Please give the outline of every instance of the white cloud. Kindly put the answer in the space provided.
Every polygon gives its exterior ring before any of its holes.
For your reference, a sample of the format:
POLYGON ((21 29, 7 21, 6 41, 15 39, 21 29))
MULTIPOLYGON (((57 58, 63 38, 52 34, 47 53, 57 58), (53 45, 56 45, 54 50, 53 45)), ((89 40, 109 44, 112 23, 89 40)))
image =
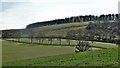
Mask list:
POLYGON ((120 0, 119 2, 118 9, 118 13, 120 13, 120 0))
POLYGON ((17 2, 22 4, 16 5, 11 5, 15 7, 13 7, 5 10, 6 11, 0 12, 1 15, 2 13, 2 20, 0 20, 0 23, 2 23, 2 25, 0 25, 0 29, 6 29, 21 28, 25 28, 25 26, 31 23, 32 23, 40 21, 44 21, 51 20, 55 19, 68 17, 73 16, 83 15, 87 15, 91 14, 96 15, 112 13, 117 13, 118 11, 117 7, 118 9, 117 3, 118 5, 118 0, 28 0, 30 1, 26 0, 1 0, 4 2, 17 2))

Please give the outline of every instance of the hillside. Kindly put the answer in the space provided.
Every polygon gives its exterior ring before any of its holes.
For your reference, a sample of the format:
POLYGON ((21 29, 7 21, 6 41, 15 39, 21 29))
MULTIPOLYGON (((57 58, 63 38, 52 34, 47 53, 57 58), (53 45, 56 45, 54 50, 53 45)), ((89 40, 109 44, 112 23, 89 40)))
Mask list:
POLYGON ((109 49, 94 51, 90 51, 74 54, 68 54, 62 55, 52 56, 44 57, 38 58, 40 57, 31 59, 20 60, 16 61, 8 62, 3 63, 3 66, 117 66, 118 64, 118 49, 116 48, 112 48, 114 49, 109 49))
POLYGON ((61 24, 69 23, 80 22, 86 22, 91 21, 104 20, 118 20, 118 14, 110 14, 104 15, 105 14, 98 16, 93 15, 89 15, 81 16, 83 15, 79 16, 70 17, 63 19, 57 19, 49 21, 38 22, 27 25, 26 29, 27 28, 32 28, 44 26, 50 25, 61 24))
POLYGON ((78 22, 74 23, 70 23, 64 24, 59 24, 47 26, 38 27, 29 29, 24 29, 26 30, 24 31, 29 31, 27 32, 28 34, 30 29, 32 31, 35 32, 42 32, 47 36, 66 36, 67 32, 71 30, 74 30, 86 27, 89 23, 90 22, 78 22))
MULTIPOLYGON (((63 37, 67 35, 68 31, 73 30, 77 30, 83 28, 83 29, 87 27, 87 26, 90 22, 95 23, 98 21, 89 21, 87 22, 79 22, 69 23, 57 24, 51 25, 41 26, 33 28, 21 29, 16 29, 6 30, 2 30, 2 34, 4 34, 1 36, 6 36, 7 38, 10 33, 11 35, 11 37, 16 37, 15 33, 16 34, 21 34, 21 37, 28 37, 31 32, 35 33, 39 33, 39 32, 43 33, 47 36, 63 36, 63 37)), ((114 22, 114 20, 110 20, 110 22, 114 22)))
POLYGON ((2 36, 5 37, 9 37, 9 35, 12 37, 18 37, 16 36, 24 37, 28 37, 30 33, 31 35, 31 32, 36 33, 42 32, 43 33, 47 36, 52 36, 50 35, 59 36, 66 36, 67 32, 71 30, 76 30, 77 29, 84 28, 90 23, 88 22, 78 22, 74 23, 70 23, 64 24, 60 24, 45 26, 38 27, 26 29, 14 29, 6 30, 2 30, 2 36))
POLYGON ((3 50, 3 66, 47 66, 45 65, 52 66, 117 66, 118 64, 118 48, 117 44, 113 42, 111 44, 110 41, 115 41, 116 43, 116 38, 118 38, 115 31, 116 25, 119 22, 112 20, 108 21, 98 21, 82 22, 59 24, 51 25, 47 26, 43 26, 39 27, 31 28, 16 30, 6 30, 1 33, 7 36, 6 38, 2 40, 3 43, 2 48, 3 46, 2 52, 3 50), (82 45, 81 43, 85 44, 83 43, 87 42, 90 43, 91 46, 90 46, 89 50, 83 51, 84 52, 75 53, 76 45, 82 45), (61 36, 59 37, 61 38, 53 38, 52 36, 61 36), (92 38, 89 40, 85 40, 85 37, 90 38, 92 38), (61 37, 70 37, 70 38, 68 38, 62 39, 61 37), (76 40, 70 39, 72 36, 74 38, 76 38, 76 40), (52 37, 44 38, 44 37, 47 37, 47 36, 51 36, 52 37), (108 35, 111 33, 112 33, 112 35, 108 35), (83 38, 82 40, 78 38, 83 38), (115 37, 113 38, 113 36, 117 36, 115 37), (43 38, 41 38, 42 35, 43 37, 43 38), (112 37, 112 40, 109 39, 111 39, 112 37), (108 28, 109 26, 109 30, 108 28))

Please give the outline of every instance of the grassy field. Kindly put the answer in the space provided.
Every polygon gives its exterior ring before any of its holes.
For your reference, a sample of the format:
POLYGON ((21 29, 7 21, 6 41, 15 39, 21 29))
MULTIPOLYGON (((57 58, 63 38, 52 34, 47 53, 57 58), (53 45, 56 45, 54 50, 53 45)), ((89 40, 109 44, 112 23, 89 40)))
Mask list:
POLYGON ((66 36, 68 31, 72 30, 76 30, 84 28, 83 29, 85 28, 85 26, 83 27, 77 27, 66 29, 59 30, 49 31, 43 32, 47 35, 45 36, 61 36, 65 37, 66 36))
MULTIPOLYGON (((90 21, 88 22, 77 22, 71 23, 59 24, 51 25, 39 27, 33 28, 32 27, 32 31, 39 32, 39 31, 44 33, 46 36, 66 36, 67 32, 71 30, 75 30, 79 29, 84 28, 89 24, 89 22, 95 23, 98 21, 90 21)), ((31 29, 26 30, 29 32, 30 30, 31 32, 31 29)), ((99 21, 102 22, 104 21, 99 21)), ((110 22, 112 22, 111 20, 110 22)))
POLYGON ((27 34, 29 33, 29 31, 38 32, 42 32, 47 36, 52 36, 50 35, 55 36, 66 36, 67 32, 71 30, 76 30, 81 28, 85 28, 89 23, 90 22, 77 22, 75 23, 60 24, 52 25, 48 26, 50 25, 46 26, 38 27, 30 29, 27 30, 26 28, 27 34))
MULTIPOLYGON (((108 49, 103 49, 87 51, 85 52, 75 53, 75 45, 77 45, 77 41, 73 40, 70 40, 71 44, 68 46, 68 41, 67 43, 65 39, 62 39, 61 44, 60 46, 58 40, 53 40, 52 44, 49 43, 51 42, 46 39, 43 43, 49 45, 34 44, 30 44, 15 42, 3 40, 0 40, 3 44, 2 45, 2 54, 3 66, 114 66, 118 65, 118 49, 116 44, 108 43, 98 42, 94 42, 93 45, 94 46, 105 48, 107 48, 108 49), (63 46, 63 45, 67 45, 67 46, 63 46), (56 46, 53 46, 54 45, 56 46), (72 45, 74 46, 71 46, 72 45)), ((54 35, 55 36, 66 36, 67 32, 71 30, 75 30, 83 28, 84 29, 88 23, 88 22, 81 22, 76 23, 72 23, 56 25, 46 26, 34 28, 33 29, 33 31, 39 31, 43 32, 48 36, 54 35)), ((21 42, 31 42, 30 39, 24 38, 20 39, 21 42)), ((33 38, 33 43, 38 43, 38 40, 34 39, 33 38)), ((28 35, 28 33, 24 33, 27 35, 28 35)), ((28 30, 28 31, 32 31, 32 30, 28 30)), ((18 39, 13 39, 16 40, 18 39)))
MULTIPOLYGON (((2 65, 2 40, 0 38, 0 68, 2 65)), ((0 33, 1 33, 1 32, 0 31, 0 33)))
POLYGON ((64 46, 66 47, 58 46, 44 46, 40 45, 28 44, 17 43, 6 41, 2 41, 3 45, 2 43, 2 52, 3 62, 17 60, 25 59, 37 57, 47 56, 54 55, 64 54, 73 53, 75 48, 74 47, 70 47, 64 46))
MULTIPOLYGON (((65 46, 63 45, 71 46, 76 46, 78 42, 79 41, 74 40, 70 40, 70 44, 71 45, 68 45, 69 42, 68 42, 64 39, 61 40, 61 45, 60 44, 58 40, 54 40, 52 41, 52 45, 60 46, 65 46)), ((94 46, 106 48, 114 48, 119 47, 115 44, 109 43, 105 43, 101 42, 103 43, 99 42, 94 42, 93 45, 94 46)), ((29 42, 30 44, 31 40, 27 38, 21 38, 20 41, 23 42, 29 42)), ((47 40, 49 39, 45 39, 43 42, 44 44, 48 44, 49 46, 50 43, 51 42, 47 40)), ((39 41, 35 39, 33 39, 33 43, 39 43, 39 41)), ((18 39, 7 39, 9 40, 13 40, 18 41, 18 39)), ((92 44, 90 41, 89 42, 92 44)))
POLYGON ((47 26, 45 26, 33 28, 31 29, 38 31, 36 30, 41 31, 49 31, 47 30, 51 31, 49 30, 59 29, 57 30, 68 28, 72 28, 79 27, 88 26, 86 25, 90 23, 87 22, 75 22, 77 23, 72 23, 60 24, 53 25, 47 26))
POLYGON ((9 62, 5 62, 4 61, 3 66, 117 66, 118 64, 118 50, 117 48, 113 48, 111 49, 107 49, 94 51, 90 51, 79 53, 68 54, 62 55, 53 56, 41 57, 30 59, 21 60, 9 62))
POLYGON ((107 43, 99 42, 95 42, 94 41, 93 46, 97 46, 105 48, 114 48, 118 47, 118 45, 111 43, 107 43))
MULTIPOLYGON (((24 66, 29 65, 36 66, 37 64, 37 66, 41 65, 45 66, 48 65, 52 66, 57 65, 57 66, 59 65, 74 66, 78 65, 82 66, 87 65, 117 65, 117 57, 118 57, 117 55, 118 51, 117 53, 117 48, 112 47, 112 48, 101 50, 89 51, 75 54, 74 52, 75 48, 74 47, 66 46, 49 46, 33 44, 26 44, 14 42, 7 41, 3 40, 2 43, 3 43, 2 48, 3 65, 15 65, 22 66, 20 65, 24 66), (92 59, 93 61, 91 64, 92 59)), ((116 46, 116 45, 108 43, 104 43, 97 42, 93 43, 97 46, 105 46, 107 47, 116 46)))

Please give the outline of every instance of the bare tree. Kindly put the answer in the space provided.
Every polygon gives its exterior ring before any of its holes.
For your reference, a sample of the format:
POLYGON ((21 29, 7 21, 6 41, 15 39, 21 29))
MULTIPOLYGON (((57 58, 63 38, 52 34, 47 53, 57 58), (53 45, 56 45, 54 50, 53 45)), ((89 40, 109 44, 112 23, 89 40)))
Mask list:
POLYGON ((30 43, 33 43, 33 39, 35 38, 35 30, 34 32, 31 28, 29 35, 30 41, 30 43))
POLYGON ((42 32, 40 36, 42 36, 38 39, 41 40, 42 45, 45 39, 44 36, 45 38, 45 34, 42 32))
POLYGON ((81 41, 77 46, 76 44, 76 51, 75 49, 76 54, 78 52, 83 52, 89 50, 90 46, 91 46, 89 42, 85 42, 81 41))
POLYGON ((76 34, 75 36, 76 32, 77 31, 71 30, 69 31, 68 32, 66 36, 67 37, 66 41, 68 42, 68 45, 70 45, 70 40, 71 38, 75 38, 76 34))
POLYGON ((53 41, 53 39, 52 37, 54 36, 50 36, 50 38, 48 38, 48 42, 49 40, 51 45, 53 41))
POLYGON ((118 27, 118 33, 117 31, 118 35, 117 33, 118 37, 118 43, 120 47, 120 14, 119 12, 119 17, 118 24, 117 29, 118 27))
POLYGON ((11 36, 15 38, 16 39, 17 39, 18 42, 20 42, 21 34, 22 34, 21 31, 17 30, 19 31, 14 32, 14 35, 13 33, 9 35, 13 35, 11 36))
POLYGON ((61 45, 61 41, 62 39, 61 38, 57 38, 58 42, 59 40, 59 45, 61 45))
POLYGON ((67 41, 69 46, 70 44, 70 39, 66 39, 66 43, 67 41))
POLYGON ((83 29, 79 29, 78 28, 77 33, 78 44, 82 41, 80 40, 84 40, 85 33, 83 29))
POLYGON ((36 36, 36 40, 37 39, 39 44, 43 43, 43 39, 45 38, 42 38, 46 36, 45 35, 43 32, 39 31, 38 31, 35 36, 36 36))
POLYGON ((31 33, 30 35, 31 43, 33 43, 34 35, 34 33, 31 33))

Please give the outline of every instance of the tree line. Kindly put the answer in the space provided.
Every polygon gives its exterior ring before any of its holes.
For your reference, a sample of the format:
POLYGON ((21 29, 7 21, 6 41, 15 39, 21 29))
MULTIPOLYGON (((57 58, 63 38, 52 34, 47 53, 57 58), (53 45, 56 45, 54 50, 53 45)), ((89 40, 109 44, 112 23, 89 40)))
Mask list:
POLYGON ((96 22, 98 23, 92 23, 91 21, 85 29, 71 30, 67 32, 66 37, 59 36, 59 37, 52 36, 52 35, 48 37, 46 35, 44 32, 38 31, 37 32, 31 29, 21 30, 13 30, 12 32, 8 31, 3 31, 2 33, 2 37, 5 38, 18 38, 18 40, 21 38, 31 38, 31 44, 34 38, 35 39, 36 39, 44 41, 45 37, 46 39, 47 37, 52 44, 52 40, 55 38, 59 40, 60 42, 62 38, 63 39, 66 39, 69 43, 70 45, 70 40, 77 40, 79 42, 82 40, 93 40, 98 41, 109 42, 116 43, 118 41, 119 35, 120 30, 118 26, 119 22, 119 21, 112 22, 106 21, 102 22, 102 23, 99 21, 96 22))
POLYGON ((105 15, 103 14, 99 16, 92 15, 88 15, 82 16, 83 15, 79 16, 68 17, 64 19, 57 19, 49 21, 37 22, 27 25, 26 29, 27 28, 31 28, 43 26, 49 25, 60 24, 67 23, 80 22, 92 21, 103 20, 118 20, 119 18, 118 19, 118 14, 109 14, 105 15))
POLYGON ((39 45, 40 44, 44 44, 43 42, 46 40, 50 41, 48 42, 50 43, 47 43, 52 45, 54 40, 56 39, 58 42, 60 46, 62 42, 61 42, 64 38, 66 41, 67 43, 68 41, 68 45, 71 45, 71 40, 73 40, 77 41, 76 49, 79 49, 75 51, 77 52, 81 51, 85 51, 89 49, 91 45, 92 46, 93 46, 93 42, 96 41, 106 42, 111 43, 116 43, 118 44, 120 39, 119 36, 118 32, 120 31, 119 26, 118 28, 119 22, 120 21, 109 22, 111 21, 104 20, 103 22, 99 21, 95 22, 97 23, 91 22, 90 22, 86 28, 82 28, 74 30, 72 30, 68 31, 65 37, 59 36, 57 37, 53 35, 49 36, 46 36, 44 32, 38 31, 37 32, 31 29, 29 29, 17 31, 15 32, 14 30, 14 33, 10 34, 12 36, 7 35, 10 37, 8 38, 13 38, 17 39, 15 38, 19 39, 16 41, 20 42, 20 39, 23 38, 28 38, 30 43, 34 43, 33 42, 34 39, 38 40, 39 45), (89 42, 87 41, 91 41, 92 45, 89 42), (27 34, 27 36, 24 35, 27 34))

